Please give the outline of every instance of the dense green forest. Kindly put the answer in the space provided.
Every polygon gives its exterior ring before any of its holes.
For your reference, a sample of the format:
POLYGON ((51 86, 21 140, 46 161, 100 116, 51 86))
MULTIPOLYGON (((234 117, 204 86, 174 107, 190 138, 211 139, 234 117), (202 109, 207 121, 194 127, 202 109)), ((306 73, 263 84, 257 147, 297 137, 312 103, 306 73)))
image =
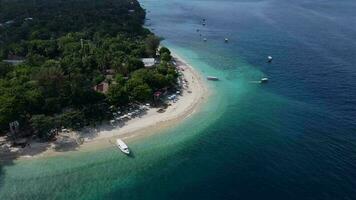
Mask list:
POLYGON ((156 54, 160 40, 144 27, 145 12, 136 0, 0 0, 0 134, 5 134, 9 129, 9 122, 19 121, 21 135, 33 135, 46 139, 50 139, 54 135, 50 130, 61 127, 77 129, 87 125, 98 123, 111 117, 110 106, 124 107, 133 102, 147 102, 152 101, 154 92, 162 88, 172 87, 176 82, 177 73, 170 63, 171 58, 169 50, 164 47, 156 54), (156 57, 160 62, 156 67, 148 69, 144 67, 141 58, 156 57), (98 92, 93 88, 103 81, 109 85, 108 92, 98 92), (4 61, 14 59, 24 61, 16 65, 10 64, 4 61))

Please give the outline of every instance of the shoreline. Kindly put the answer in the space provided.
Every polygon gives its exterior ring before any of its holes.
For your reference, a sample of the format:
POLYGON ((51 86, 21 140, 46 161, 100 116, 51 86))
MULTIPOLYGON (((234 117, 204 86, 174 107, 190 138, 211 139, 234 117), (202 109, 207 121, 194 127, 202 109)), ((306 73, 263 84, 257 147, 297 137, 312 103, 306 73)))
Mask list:
POLYGON ((188 118, 194 113, 198 111, 203 103, 207 100, 210 95, 207 84, 200 73, 179 56, 172 52, 173 57, 176 62, 176 67, 180 67, 184 79, 186 79, 188 83, 188 88, 182 89, 182 94, 177 102, 171 104, 164 113, 159 113, 156 111, 160 108, 151 108, 142 116, 128 121, 121 127, 113 127, 107 124, 98 126, 97 128, 85 128, 81 131, 75 132, 71 132, 63 136, 60 141, 40 143, 36 142, 31 143, 31 147, 20 148, 18 152, 0 152, 1 157, 0 161, 4 161, 13 159, 20 160, 48 157, 60 155, 64 155, 71 152, 90 151, 112 146, 110 140, 119 137, 125 141, 129 142, 135 140, 142 139, 151 135, 160 133, 168 128, 173 127, 188 118), (78 143, 79 136, 80 138, 78 143))

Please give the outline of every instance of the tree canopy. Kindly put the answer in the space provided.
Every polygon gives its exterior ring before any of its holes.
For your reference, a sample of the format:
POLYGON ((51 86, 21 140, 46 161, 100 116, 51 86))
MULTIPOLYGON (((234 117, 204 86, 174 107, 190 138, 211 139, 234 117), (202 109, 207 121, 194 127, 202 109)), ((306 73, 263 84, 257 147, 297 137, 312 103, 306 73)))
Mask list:
POLYGON ((157 90, 174 85, 177 74, 169 63, 171 59, 170 51, 166 48, 161 48, 161 63, 157 68, 151 69, 144 68, 141 58, 148 57, 155 57, 160 42, 159 38, 143 27, 145 12, 136 0, 65 0, 38 0, 34 1, 20 0, 2 0, 0 4, 0 60, 22 60, 21 64, 13 65, 0 61, 0 134, 6 132, 9 128, 8 124, 13 121, 20 121, 21 129, 32 130, 33 134, 42 138, 50 138, 52 129, 61 127, 72 128, 77 128, 110 118, 109 109, 111 105, 124 106, 133 101, 151 101, 153 93, 157 90), (95 86, 106 83, 110 85, 108 92, 98 91, 95 86))

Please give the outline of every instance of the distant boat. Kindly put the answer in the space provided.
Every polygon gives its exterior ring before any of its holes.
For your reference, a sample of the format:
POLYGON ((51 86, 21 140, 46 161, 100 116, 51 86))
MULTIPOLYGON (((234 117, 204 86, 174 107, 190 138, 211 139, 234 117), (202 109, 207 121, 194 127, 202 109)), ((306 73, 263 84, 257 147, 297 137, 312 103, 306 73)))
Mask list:
POLYGON ((217 77, 211 76, 207 76, 207 80, 217 81, 220 79, 217 77))
POLYGON ((207 38, 204 38, 203 41, 206 42, 207 40, 207 38))
POLYGON ((229 41, 228 38, 225 38, 225 43, 227 43, 229 41))
POLYGON ((117 147, 124 153, 128 155, 129 154, 130 154, 129 148, 128 147, 121 139, 117 139, 116 142, 117 147))
POLYGON ((272 56, 268 56, 268 58, 267 56, 268 62, 272 62, 273 59, 272 56))
POLYGON ((262 78, 260 82, 261 83, 267 83, 269 81, 268 78, 262 78))

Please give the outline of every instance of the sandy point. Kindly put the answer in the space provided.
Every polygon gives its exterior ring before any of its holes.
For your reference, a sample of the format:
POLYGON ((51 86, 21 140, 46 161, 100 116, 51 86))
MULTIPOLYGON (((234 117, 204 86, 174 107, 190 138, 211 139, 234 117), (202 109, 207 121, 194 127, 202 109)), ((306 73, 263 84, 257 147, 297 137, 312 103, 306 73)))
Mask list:
MULTIPOLYGON (((60 155, 76 151, 90 151, 111 146, 115 138, 120 138, 130 143, 131 140, 143 139, 153 134, 161 133, 165 129, 176 126, 181 122, 188 118, 194 113, 198 111, 211 94, 209 91, 207 83, 200 73, 179 56, 175 54, 172 54, 176 63, 176 67, 179 68, 183 76, 181 77, 187 82, 186 87, 182 89, 181 94, 176 102, 170 102, 170 106, 167 107, 163 113, 157 113, 158 108, 152 108, 148 110, 146 114, 128 121, 122 126, 101 125, 96 128, 86 128, 78 132, 72 132, 62 136, 64 137, 52 143, 33 143, 29 146, 19 150, 19 151, 16 155, 17 159, 30 159, 43 157, 60 155)), ((7 155, 3 153, 5 158, 6 156, 10 157, 11 155, 7 155)))

